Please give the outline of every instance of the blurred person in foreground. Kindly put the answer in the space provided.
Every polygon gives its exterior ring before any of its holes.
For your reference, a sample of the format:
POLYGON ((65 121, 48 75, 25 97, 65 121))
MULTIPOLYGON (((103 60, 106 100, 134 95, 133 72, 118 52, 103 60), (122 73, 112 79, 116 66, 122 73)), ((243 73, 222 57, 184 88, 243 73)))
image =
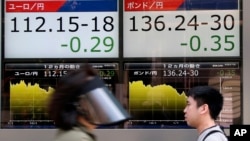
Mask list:
POLYGON ((209 86, 197 86, 190 89, 187 94, 188 98, 187 99, 187 104, 184 110, 185 118, 186 121, 188 125, 197 129, 199 135, 197 141, 227 141, 227 138, 224 132, 216 122, 216 120, 222 109, 223 105, 223 97, 221 93, 217 90, 209 86))
POLYGON ((48 111, 49 117, 55 122, 55 126, 58 128, 54 141, 95 141, 96 139, 95 135, 93 134, 93 130, 99 126, 106 125, 114 125, 125 121, 129 118, 128 114, 112 93, 111 93, 97 74, 97 71, 87 64, 80 69, 73 71, 62 77, 59 81, 55 90, 51 96, 48 105, 48 111))

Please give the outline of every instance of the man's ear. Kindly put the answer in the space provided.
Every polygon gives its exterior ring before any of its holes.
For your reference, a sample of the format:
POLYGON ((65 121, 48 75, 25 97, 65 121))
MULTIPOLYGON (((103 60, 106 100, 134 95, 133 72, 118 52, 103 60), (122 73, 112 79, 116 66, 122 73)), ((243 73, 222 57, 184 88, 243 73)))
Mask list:
POLYGON ((209 113, 209 106, 206 104, 204 104, 200 106, 199 109, 200 113, 202 114, 209 113))

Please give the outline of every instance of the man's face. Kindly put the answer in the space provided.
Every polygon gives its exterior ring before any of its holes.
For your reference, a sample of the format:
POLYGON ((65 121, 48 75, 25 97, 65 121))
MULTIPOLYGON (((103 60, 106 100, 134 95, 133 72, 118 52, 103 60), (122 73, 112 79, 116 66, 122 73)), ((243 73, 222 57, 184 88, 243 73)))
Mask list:
POLYGON ((199 121, 200 114, 199 113, 199 108, 197 106, 197 102, 193 99, 194 98, 189 96, 187 100, 187 104, 184 110, 184 114, 185 114, 184 116, 185 120, 189 126, 194 127, 196 127, 199 121))

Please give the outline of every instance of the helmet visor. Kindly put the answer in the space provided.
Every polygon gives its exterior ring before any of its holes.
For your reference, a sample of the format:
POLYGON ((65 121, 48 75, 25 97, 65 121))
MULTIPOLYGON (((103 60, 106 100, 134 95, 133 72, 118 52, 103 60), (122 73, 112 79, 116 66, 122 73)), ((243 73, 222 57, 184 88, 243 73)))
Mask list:
POLYGON ((116 124, 120 122, 122 122, 129 119, 130 117, 126 110, 125 110, 121 104, 115 97, 109 89, 105 86, 103 81, 97 77, 96 77, 88 82, 87 82, 86 86, 82 92, 82 95, 80 95, 79 105, 86 118, 92 123, 98 125, 105 125, 116 124))

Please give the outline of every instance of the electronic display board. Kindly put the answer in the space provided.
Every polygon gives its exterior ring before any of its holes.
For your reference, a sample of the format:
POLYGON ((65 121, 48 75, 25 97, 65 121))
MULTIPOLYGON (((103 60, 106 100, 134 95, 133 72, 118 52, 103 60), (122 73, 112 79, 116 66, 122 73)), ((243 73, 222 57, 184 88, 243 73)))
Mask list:
POLYGON ((183 3, 183 0, 152 0, 148 1, 142 0, 124 0, 124 57, 204 57, 214 57, 229 56, 240 57, 240 13, 238 0, 232 0, 226 1, 222 0, 218 1, 214 0, 205 1, 201 0, 187 0, 188 4, 183 3), (202 7, 202 5, 207 5, 207 7, 202 7))
POLYGON ((132 117, 129 121, 118 127, 109 127, 112 128, 140 129, 181 128, 189 128, 184 120, 183 110, 186 104, 186 93, 190 87, 201 85, 207 85, 218 88, 224 96, 224 104, 223 109, 217 121, 221 125, 227 128, 231 124, 242 124, 242 49, 241 0, 212 0, 208 1, 200 0, 82 0, 4 0, 2 9, 1 54, 1 76, 2 80, 1 103, 1 129, 21 129, 32 128, 37 129, 54 128, 54 122, 47 117, 45 108, 46 100, 53 91, 59 79, 69 71, 77 69, 86 62, 90 63, 96 69, 108 88, 112 91, 132 117))
MULTIPOLYGON (((48 118, 46 111, 46 103, 47 99, 54 90, 57 84, 58 79, 70 71, 78 69, 84 64, 78 63, 66 63, 62 64, 56 63, 41 63, 37 64, 23 63, 9 63, 5 65, 5 77, 8 82, 5 87, 4 92, 9 94, 5 96, 7 97, 2 97, 2 101, 9 101, 2 104, 2 108, 6 110, 7 109, 10 111, 8 117, 7 123, 2 123, 3 128, 54 128, 54 122, 48 118)), ((116 84, 118 80, 118 67, 119 67, 117 63, 92 63, 93 68, 97 69, 99 73, 100 78, 104 80, 108 88, 115 93, 116 84)))
POLYGON ((114 58, 118 57, 119 46, 118 33, 119 24, 118 23, 118 0, 97 0, 93 1, 85 0, 76 0, 72 1, 60 0, 6 0, 5 5, 5 50, 4 57, 7 58, 100 58, 114 58))
POLYGON ((240 79, 241 81, 240 73, 239 62, 223 62, 183 63, 164 62, 160 63, 125 63, 124 68, 127 73, 128 93, 129 98, 128 103, 129 110, 133 119, 129 121, 128 128, 166 128, 179 126, 180 127, 187 127, 186 123, 184 120, 184 114, 183 109, 185 108, 187 99, 185 92, 192 87, 200 85, 208 85, 216 88, 220 90, 224 97, 224 104, 223 109, 219 116, 218 121, 223 127, 228 127, 232 124, 239 123, 241 114, 241 101, 240 92, 241 94, 240 86, 241 88, 240 79))

